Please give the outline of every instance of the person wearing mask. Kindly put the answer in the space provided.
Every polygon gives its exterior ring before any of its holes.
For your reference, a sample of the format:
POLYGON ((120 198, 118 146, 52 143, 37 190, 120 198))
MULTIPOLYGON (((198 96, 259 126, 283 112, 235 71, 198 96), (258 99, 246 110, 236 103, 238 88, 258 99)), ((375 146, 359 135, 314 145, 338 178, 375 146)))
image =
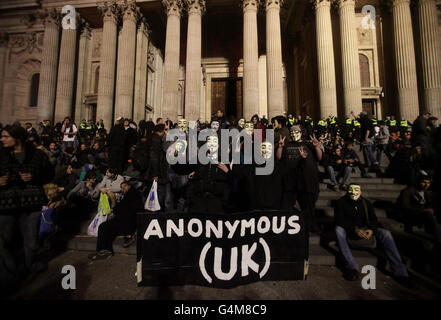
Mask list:
POLYGON ((285 143, 286 138, 281 138, 276 153, 277 160, 281 161, 287 171, 284 184, 284 192, 282 202, 282 208, 286 210, 292 210, 297 200, 302 210, 308 215, 305 220, 308 221, 309 230, 319 234, 320 230, 315 220, 315 204, 318 198, 319 190, 319 173, 317 164, 322 158, 322 151, 320 142, 313 136, 311 136, 311 142, 304 142, 302 138, 302 130, 300 126, 296 125, 291 127, 289 140, 285 143))
POLYGON ((403 285, 410 288, 416 288, 417 284, 409 275, 399 253, 394 240, 390 231, 379 227, 376 215, 372 203, 368 200, 361 196, 362 193, 360 185, 351 184, 346 195, 340 198, 337 202, 334 208, 335 230, 337 238, 337 242, 345 262, 345 278, 350 281, 356 281, 359 277, 358 266, 354 259, 350 249, 349 242, 356 246, 365 246, 373 248, 378 241, 384 250, 390 262, 393 275, 403 285))
POLYGON ((0 155, 0 291, 5 292, 13 288, 19 280, 18 268, 11 251, 16 225, 23 240, 23 251, 27 270, 32 276, 46 269, 46 265, 38 259, 38 230, 41 217, 42 206, 47 204, 47 199, 44 193, 43 185, 49 183, 54 177, 54 169, 45 153, 35 148, 27 140, 27 132, 22 126, 5 126, 1 132, 1 141, 3 145, 0 155), (34 201, 26 201, 31 194, 34 201), (12 197, 16 201, 11 201, 12 197))

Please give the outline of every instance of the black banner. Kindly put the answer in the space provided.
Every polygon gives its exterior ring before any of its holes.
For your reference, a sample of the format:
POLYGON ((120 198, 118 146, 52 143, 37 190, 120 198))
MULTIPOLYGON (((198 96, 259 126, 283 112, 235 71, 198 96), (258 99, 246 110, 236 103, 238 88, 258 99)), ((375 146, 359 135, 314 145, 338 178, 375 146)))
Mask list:
POLYGON ((139 286, 200 285, 221 288, 229 288, 258 281, 301 280, 306 278, 308 254, 308 239, 303 214, 297 211, 290 212, 272 211, 255 211, 224 215, 190 214, 138 213, 137 272, 139 286))

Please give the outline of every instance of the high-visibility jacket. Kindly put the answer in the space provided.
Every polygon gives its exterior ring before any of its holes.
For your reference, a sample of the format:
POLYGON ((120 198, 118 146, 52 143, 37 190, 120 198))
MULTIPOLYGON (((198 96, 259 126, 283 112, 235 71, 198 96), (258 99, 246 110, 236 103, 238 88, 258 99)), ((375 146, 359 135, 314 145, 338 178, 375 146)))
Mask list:
POLYGON ((390 120, 389 125, 392 126, 396 126, 396 120, 390 120))
POLYGON ((295 119, 293 118, 288 118, 288 121, 291 126, 295 124, 295 119))
POLYGON ((372 121, 372 123, 374 126, 377 125, 378 122, 376 121, 378 120, 373 118, 372 121))
POLYGON ((348 118, 347 118, 345 122, 347 125, 351 125, 352 123, 352 119, 348 118))
POLYGON ((330 124, 332 125, 336 123, 336 117, 331 117, 330 120, 330 124))
POLYGON ((84 123, 80 123, 80 129, 85 130, 86 128, 86 124, 84 123))
POLYGON ((318 123, 319 126, 321 126, 325 127, 326 125, 326 121, 322 120, 321 119, 318 123))
POLYGON ((408 121, 406 120, 401 120, 400 122, 400 126, 403 127, 408 127, 408 121))
POLYGON ((99 123, 97 126, 98 130, 102 129, 103 127, 103 125, 99 123))
POLYGON ((355 127, 357 127, 361 126, 361 125, 358 120, 354 120, 353 123, 355 127))

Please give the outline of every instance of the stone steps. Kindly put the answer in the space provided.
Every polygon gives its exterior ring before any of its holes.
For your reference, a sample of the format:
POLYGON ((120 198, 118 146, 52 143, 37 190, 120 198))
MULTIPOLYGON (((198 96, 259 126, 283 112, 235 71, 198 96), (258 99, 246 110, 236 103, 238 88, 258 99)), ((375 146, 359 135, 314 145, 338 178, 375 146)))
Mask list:
MULTIPOLYGON (((362 191, 367 191, 372 190, 376 191, 377 190, 391 191, 395 191, 399 192, 405 188, 405 186, 404 185, 392 184, 370 183, 361 183, 362 191)), ((327 183, 320 183, 320 191, 326 191, 330 190, 327 183)))
MULTIPOLYGON (((363 185, 366 184, 394 184, 392 178, 361 178, 353 177, 355 178, 351 178, 351 183, 363 185)), ((328 179, 324 179, 323 182, 329 184, 330 182, 330 180, 328 179)))

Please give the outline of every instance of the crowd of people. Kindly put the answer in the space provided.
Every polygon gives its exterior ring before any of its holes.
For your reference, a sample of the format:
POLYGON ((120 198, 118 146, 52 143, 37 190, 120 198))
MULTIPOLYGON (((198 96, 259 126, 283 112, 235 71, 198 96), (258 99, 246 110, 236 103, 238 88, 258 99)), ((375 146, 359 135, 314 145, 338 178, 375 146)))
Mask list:
POLYGON ((44 121, 35 129, 31 123, 0 126, 0 284, 16 283, 21 276, 16 260, 16 238, 21 238, 27 273, 37 274, 46 267, 37 254, 41 243, 38 232, 42 207, 54 208, 55 234, 72 235, 80 232, 82 223, 94 217, 101 194, 108 196, 112 218, 99 226, 96 252, 89 256, 89 260, 106 259, 113 254, 112 243, 117 235, 125 236, 124 245, 129 246, 135 241, 136 213, 144 210, 144 203, 154 181, 157 183, 157 193, 161 212, 229 213, 256 210, 299 210, 305 215, 309 232, 320 233, 321 229, 315 218, 315 210, 321 179, 320 166, 330 180, 329 189, 346 191, 347 195, 340 199, 335 208, 336 233, 339 245, 347 263, 347 278, 351 280, 358 278, 358 268, 352 258, 346 240, 376 239, 383 244, 397 276, 409 285, 409 278, 389 231, 378 227, 374 210, 370 201, 361 196, 361 187, 351 183, 351 175, 358 169, 363 177, 389 177, 408 187, 401 194, 396 206, 408 229, 415 225, 427 225, 427 231, 433 234, 438 246, 441 241, 438 204, 434 195, 440 190, 441 130, 436 125, 437 118, 425 112, 412 122, 405 120, 397 121, 392 115, 383 120, 378 120, 363 112, 356 117, 353 113, 343 120, 332 116, 314 122, 310 117, 278 116, 271 119, 254 115, 250 120, 229 118, 219 109, 209 122, 179 120, 175 123, 168 119, 142 120, 137 124, 129 119, 117 118, 112 128, 106 128, 102 120, 96 123, 84 120, 78 126, 68 117, 53 126, 49 120, 44 121), (275 169, 268 175, 255 175, 255 169, 264 165, 253 160, 246 162, 243 141, 229 141, 230 150, 238 150, 241 155, 239 163, 224 163, 220 162, 221 129, 246 130, 252 142, 260 145, 262 157, 267 161, 273 156, 275 169), (189 126, 200 131, 210 127, 212 134, 206 139, 210 161, 206 164, 177 163, 172 165, 166 160, 169 153, 188 159, 189 147, 185 139, 181 144, 166 139, 168 132, 176 128, 188 136, 189 126), (274 129, 274 141, 266 140, 265 129, 274 129), (387 168, 381 167, 383 154, 389 159, 387 168), (264 129, 260 139, 254 137, 257 129, 264 129), (354 218, 354 208, 363 214, 354 218), (363 159, 359 158, 356 148, 360 148, 363 159))

